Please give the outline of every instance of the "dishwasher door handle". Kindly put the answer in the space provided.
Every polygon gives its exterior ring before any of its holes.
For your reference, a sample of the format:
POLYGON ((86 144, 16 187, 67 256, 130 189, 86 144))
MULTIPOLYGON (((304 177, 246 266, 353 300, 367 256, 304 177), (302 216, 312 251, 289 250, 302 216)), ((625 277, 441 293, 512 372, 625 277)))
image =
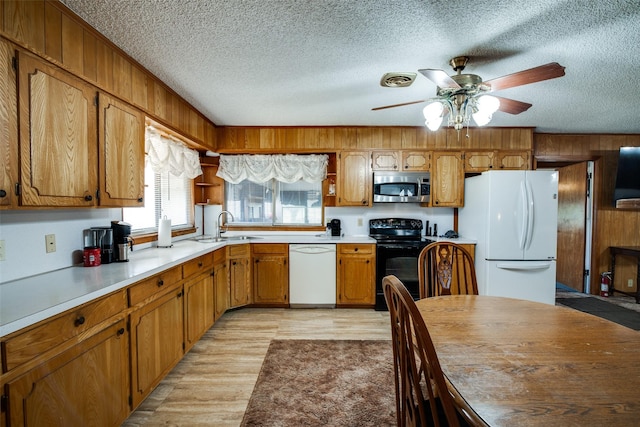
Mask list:
POLYGON ((335 253, 336 251, 335 247, 322 247, 325 246, 332 246, 330 245, 324 245, 322 246, 307 246, 295 248, 290 248, 290 253, 294 253, 306 255, 309 254, 314 254, 335 253))

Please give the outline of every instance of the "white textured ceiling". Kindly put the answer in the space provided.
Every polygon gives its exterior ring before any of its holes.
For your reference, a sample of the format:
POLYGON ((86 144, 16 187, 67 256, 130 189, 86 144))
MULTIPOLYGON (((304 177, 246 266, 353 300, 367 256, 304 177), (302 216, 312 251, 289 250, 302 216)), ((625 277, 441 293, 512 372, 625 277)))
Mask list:
POLYGON ((434 97, 437 86, 420 74, 408 88, 383 88, 378 83, 385 72, 415 72, 422 68, 436 68, 454 74, 447 61, 453 56, 467 55, 472 59, 464 72, 477 74, 486 80, 555 61, 566 67, 565 77, 496 92, 501 96, 534 104, 520 116, 496 112, 490 126, 534 126, 538 132, 569 133, 640 133, 639 81, 640 71, 640 0, 477 0, 473 1, 401 0, 66 0, 62 2, 172 88, 217 125, 264 126, 372 125, 422 126, 422 104, 371 112, 374 107, 434 97))

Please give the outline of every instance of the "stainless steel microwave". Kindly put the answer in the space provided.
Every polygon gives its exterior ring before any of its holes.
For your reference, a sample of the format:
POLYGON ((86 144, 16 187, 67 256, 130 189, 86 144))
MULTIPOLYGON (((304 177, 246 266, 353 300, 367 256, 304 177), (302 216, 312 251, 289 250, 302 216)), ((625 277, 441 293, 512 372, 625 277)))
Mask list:
POLYGON ((427 172, 375 172, 373 178, 373 203, 426 203, 429 201, 430 189, 430 174, 427 172))

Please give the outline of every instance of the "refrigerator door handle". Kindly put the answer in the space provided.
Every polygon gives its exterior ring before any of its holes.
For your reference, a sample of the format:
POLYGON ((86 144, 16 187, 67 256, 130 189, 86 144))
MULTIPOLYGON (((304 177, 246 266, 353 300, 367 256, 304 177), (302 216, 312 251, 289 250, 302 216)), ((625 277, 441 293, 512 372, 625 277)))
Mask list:
POLYGON ((496 266, 497 268, 507 270, 545 270, 550 268, 551 264, 550 262, 533 263, 531 262, 522 263, 514 262, 509 262, 507 263, 497 263, 496 266))
POLYGON ((528 209, 527 196, 525 187, 525 183, 523 180, 520 184, 520 195, 522 206, 522 218, 521 229, 518 244, 519 244, 519 248, 524 250, 526 243, 527 236, 528 214, 528 209))
POLYGON ((525 186, 527 193, 527 228, 526 245, 526 249, 530 248, 533 237, 533 231, 535 218, 534 215, 535 210, 534 207, 534 199, 532 190, 531 185, 527 180, 525 186))

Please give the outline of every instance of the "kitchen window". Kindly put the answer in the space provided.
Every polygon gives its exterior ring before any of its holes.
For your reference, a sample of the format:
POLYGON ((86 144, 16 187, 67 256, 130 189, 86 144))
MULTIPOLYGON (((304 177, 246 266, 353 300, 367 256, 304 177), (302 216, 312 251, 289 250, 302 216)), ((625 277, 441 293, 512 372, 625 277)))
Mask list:
POLYGON ((166 218, 171 220, 172 229, 193 227, 194 223, 193 212, 194 199, 193 192, 193 178, 202 174, 198 153, 194 150, 188 148, 186 143, 172 134, 158 129, 148 122, 145 132, 145 184, 144 207, 128 208, 123 208, 123 220, 132 225, 132 231, 139 233, 156 233, 160 219, 166 218))
POLYGON ((172 228, 184 228, 193 226, 193 190, 192 180, 184 177, 177 177, 168 172, 160 173, 155 173, 149 164, 145 168, 145 182, 144 207, 123 208, 123 220, 132 225, 132 231, 140 233, 157 231, 159 220, 165 216, 171 220, 172 228))
POLYGON ((255 226, 279 226, 284 225, 301 226, 318 226, 322 224, 322 182, 310 183, 302 181, 287 183, 273 179, 259 184, 245 179, 237 184, 225 183, 225 209, 231 212, 234 217, 233 223, 237 225, 244 224, 255 226))

